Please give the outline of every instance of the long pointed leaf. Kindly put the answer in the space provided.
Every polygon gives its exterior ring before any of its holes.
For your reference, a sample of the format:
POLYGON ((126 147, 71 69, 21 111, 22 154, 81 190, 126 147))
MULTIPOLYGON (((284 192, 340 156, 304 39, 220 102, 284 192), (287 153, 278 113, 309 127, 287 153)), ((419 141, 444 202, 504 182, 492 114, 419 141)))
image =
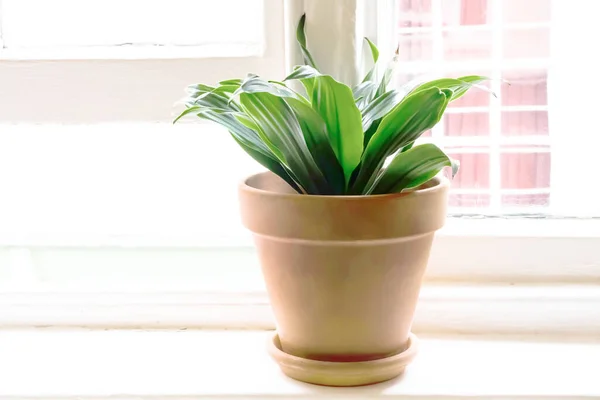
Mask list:
POLYGON ((425 131, 430 129, 438 123, 452 95, 452 91, 447 89, 430 88, 408 96, 384 117, 368 144, 363 154, 361 161, 360 171, 352 188, 352 193, 368 193, 380 169, 388 157, 404 146, 414 141, 425 131))
POLYGON ((190 84, 192 85, 188 85, 185 89, 185 92, 189 94, 191 98, 192 97, 196 97, 204 93, 209 92, 210 92, 215 89, 215 87, 203 84, 190 84))
POLYGON ((372 193, 376 194, 393 193, 412 188, 417 187, 433 178, 445 167, 453 167, 453 178, 456 173, 458 168, 458 163, 455 162, 440 149, 433 144, 423 144, 396 155, 390 164, 383 172, 380 178, 376 184, 372 193))
POLYGON ((374 97, 378 97, 387 91, 387 88, 392 78, 395 69, 399 59, 399 45, 398 45, 395 52, 394 56, 392 60, 388 65, 385 71, 382 79, 378 88, 374 97))
POLYGON ((228 85, 226 86, 221 86, 208 91, 201 90, 185 99, 184 100, 184 104, 189 107, 198 106, 216 110, 225 111, 229 110, 234 111, 238 111, 240 110, 237 104, 231 100, 230 96, 237 88, 237 86, 228 85))
POLYGON ((365 39, 367 42, 371 51, 371 53, 373 61, 373 65, 369 72, 366 75, 363 80, 363 82, 372 81, 374 80, 374 75, 377 67, 377 63, 379 58, 379 51, 375 44, 369 39, 365 37, 365 39))
POLYGON ((303 14, 301 18, 297 27, 296 34, 296 39, 300 46, 302 54, 305 64, 309 65, 314 68, 318 69, 312 55, 307 48, 305 30, 306 14, 303 14))
POLYGON ((259 128, 258 135, 280 160, 284 165, 294 172, 299 184, 310 194, 328 194, 329 189, 322 173, 315 162, 306 144, 302 130, 291 108, 283 99, 269 93, 259 92, 261 93, 241 93, 240 101, 247 115, 252 118, 259 128))
POLYGON ((259 163, 283 179, 295 190, 300 193, 305 192, 295 181, 285 168, 277 159, 274 155, 270 156, 256 150, 240 140, 236 135, 230 132, 233 138, 243 150, 259 163))
POLYGON ((272 155, 271 151, 261 139, 256 131, 251 128, 249 128, 243 124, 236 118, 236 114, 216 112, 212 110, 204 110, 198 114, 199 117, 216 123, 224 127, 240 141, 257 151, 259 151, 266 155, 272 155))
POLYGON ((391 90, 378 97, 366 106, 364 110, 362 110, 362 123, 363 131, 367 132, 373 122, 383 117, 387 114, 399 103, 403 96, 397 90, 391 90))
POLYGON ((237 96, 241 93, 270 93, 279 97, 296 97, 300 96, 297 93, 290 89, 282 83, 276 84, 272 82, 268 82, 261 79, 257 76, 252 76, 245 79, 239 87, 233 94, 233 96, 237 96))
POLYGON ((346 183, 349 183, 352 173, 359 163, 363 149, 363 135, 360 110, 356 106, 350 87, 338 82, 328 75, 322 75, 312 78, 306 79, 312 88, 310 95, 313 108, 321 115, 327 127, 327 131, 332 148, 344 171, 346 183))
POLYGON ((290 80, 300 80, 304 79, 317 77, 323 75, 313 67, 308 65, 303 65, 301 66, 296 66, 293 72, 287 76, 284 80, 284 82, 290 80))
POLYGON ((490 78, 483 76, 473 75, 471 76, 465 76, 454 79, 452 78, 443 78, 430 81, 417 86, 412 92, 415 93, 419 91, 435 87, 442 89, 449 89, 453 91, 452 101, 456 100, 466 94, 469 89, 473 87, 486 91, 496 97, 496 94, 487 87, 479 85, 478 84, 485 81, 490 80, 490 78))
POLYGON ((327 127, 322 117, 309 105, 296 99, 288 98, 284 100, 291 107, 295 114, 303 132, 306 143, 313 157, 319 168, 323 173, 329 185, 332 189, 332 194, 343 194, 345 189, 345 183, 344 172, 331 146, 327 132, 327 127))
POLYGON ((238 78, 234 78, 236 79, 232 79, 221 81, 218 83, 221 85, 226 85, 239 86, 241 85, 243 80, 238 78))
POLYGON ((355 100, 356 105, 361 111, 373 100, 378 89, 377 83, 369 81, 361 83, 353 88, 353 96, 355 100))

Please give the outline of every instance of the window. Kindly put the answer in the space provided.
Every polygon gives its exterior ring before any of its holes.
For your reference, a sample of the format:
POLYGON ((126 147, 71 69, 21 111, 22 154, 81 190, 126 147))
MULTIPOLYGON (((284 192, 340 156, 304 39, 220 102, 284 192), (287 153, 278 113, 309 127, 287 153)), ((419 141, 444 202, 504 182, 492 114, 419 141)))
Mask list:
POLYGON ((0 185, 4 194, 0 200, 0 293, 105 293, 113 291, 183 290, 190 276, 199 277, 191 286, 215 289, 207 282, 219 282, 208 263, 229 264, 236 256, 212 257, 211 246, 233 246, 248 242, 237 215, 236 183, 242 175, 261 169, 218 127, 202 123, 171 124, 187 85, 198 82, 209 84, 252 72, 275 79, 285 75, 285 45, 283 1, 277 0, 205 0, 143 1, 7 0, 0 3, 0 88, 0 185), (222 14, 227 14, 227 24, 222 21, 222 14))
POLYGON ((211 224, 231 227, 235 220, 235 181, 246 171, 256 167, 219 128, 208 124, 171 124, 186 86, 195 82, 212 83, 252 72, 275 79, 285 74, 285 65, 282 1, 278 0, 227 0, 223 1, 185 0, 148 2, 136 1, 9 0, 2 2, 1 14, 3 46, 0 50, 0 112, 1 182, 7 195, 0 200, 1 235, 11 243, 31 240, 87 243, 88 239, 128 236, 182 236, 207 233, 211 224), (208 190, 222 193, 222 198, 206 196, 208 190), (222 24, 218 17, 227 12, 228 24, 222 24), (219 174, 209 174, 210 166, 218 166, 219 174), (229 210, 214 214, 214 209, 229 210))
MULTIPOLYGON (((272 327, 258 262, 248 236, 239 223, 236 182, 244 176, 261 169, 219 127, 196 121, 171 125, 184 86, 194 82, 213 83, 252 72, 279 80, 297 57, 293 30, 301 12, 317 14, 340 3, 317 0, 196 0, 148 1, 3 0, 0 4, 0 188, 0 324, 33 324, 272 327), (227 25, 216 17, 227 12, 227 25)), ((595 18, 600 5, 588 0, 380 0, 367 1, 339 16, 349 31, 367 35, 378 43, 384 60, 399 42, 398 84, 419 76, 478 74, 487 75, 497 98, 475 89, 451 106, 444 118, 423 140, 434 140, 463 163, 451 194, 451 219, 436 240, 424 290, 425 306, 416 323, 424 330, 469 321, 459 329, 530 329, 529 317, 548 325, 564 323, 558 313, 539 314, 535 296, 554 299, 556 307, 571 307, 579 292, 562 293, 549 286, 564 283, 587 285, 600 279, 598 252, 600 205, 593 181, 598 140, 593 79, 600 65, 595 48, 581 46, 600 34, 595 18), (500 321, 490 310, 506 311, 518 296, 527 306, 500 321), (540 285, 534 294, 527 285, 540 285)), ((314 55, 325 54, 318 39, 307 32, 314 55)), ((589 322, 583 314, 570 326, 573 331, 589 322)))
POLYGON ((250 54, 260 54, 263 38, 264 3, 255 0, 246 2, 227 0, 216 2, 181 0, 169 2, 148 2, 137 0, 120 1, 114 0, 81 2, 70 0, 45 1, 41 0, 6 0, 2 6, 3 47, 8 51, 43 49, 104 47, 109 46, 127 46, 132 47, 155 46, 164 47, 187 46, 208 47, 223 54, 222 48, 227 49, 230 56, 241 56, 246 51, 250 54), (220 16, 228 15, 227 26, 220 24, 220 16))
MULTIPOLYGON (((440 74, 450 76, 477 74, 491 77, 491 87, 496 94, 497 99, 482 91, 474 90, 452 104, 443 120, 428 136, 444 144, 448 152, 461 161, 462 169, 454 182, 450 205, 455 213, 488 214, 558 214, 557 205, 573 190, 558 183, 557 176, 567 173, 565 160, 556 161, 555 157, 574 157, 573 153, 563 155, 559 144, 563 136, 571 135, 556 123, 569 117, 554 101, 561 94, 551 93, 553 80, 566 79, 560 47, 565 43, 577 43, 577 18, 568 21, 559 15, 561 6, 550 0, 517 1, 474 0, 426 1, 402 0, 398 2, 398 28, 400 61, 398 79, 403 82, 422 74, 440 74)), ((560 214, 575 215, 580 212, 574 199, 569 210, 561 207, 560 214)), ((583 10, 593 11, 598 6, 590 2, 581 5, 583 10)))

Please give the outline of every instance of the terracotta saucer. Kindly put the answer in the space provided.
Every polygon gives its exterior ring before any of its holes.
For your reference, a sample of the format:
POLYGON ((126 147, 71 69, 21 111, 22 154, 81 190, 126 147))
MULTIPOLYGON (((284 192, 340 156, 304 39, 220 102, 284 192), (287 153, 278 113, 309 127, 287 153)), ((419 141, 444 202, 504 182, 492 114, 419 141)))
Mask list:
POLYGON ((270 356, 278 363, 281 370, 288 376, 297 380, 314 384, 330 386, 357 386, 373 384, 393 379, 402 373, 407 365, 414 359, 418 350, 418 339, 414 334, 410 333, 407 349, 400 353, 386 358, 369 361, 355 362, 334 362, 320 361, 302 358, 288 354, 282 351, 278 334, 274 333, 269 339, 267 345, 270 356))

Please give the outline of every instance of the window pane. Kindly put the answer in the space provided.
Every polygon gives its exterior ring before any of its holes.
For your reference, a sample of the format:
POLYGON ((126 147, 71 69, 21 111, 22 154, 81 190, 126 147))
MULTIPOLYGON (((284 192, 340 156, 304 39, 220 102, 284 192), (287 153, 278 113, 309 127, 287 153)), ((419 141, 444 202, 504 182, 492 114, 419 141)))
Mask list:
POLYGON ((181 0, 159 1, 128 0, 2 0, 2 34, 4 46, 8 48, 70 46, 102 46, 136 44, 141 45, 200 45, 229 43, 250 44, 261 44, 263 25, 262 21, 263 9, 262 0, 181 0))
POLYGON ((524 70, 506 71, 503 74, 503 79, 511 84, 509 85, 502 85, 501 92, 502 104, 508 106, 535 105, 541 105, 543 106, 548 104, 547 91, 548 75, 547 71, 541 70, 536 71, 524 70))
MULTIPOLYGON (((575 86, 573 81, 583 67, 592 75, 600 58, 598 49, 576 45, 590 39, 600 29, 593 16, 600 10, 600 3, 581 0, 569 5, 550 0, 435 0, 423 1, 399 1, 399 33, 403 41, 401 47, 408 49, 427 43, 427 58, 416 52, 404 54, 405 62, 420 61, 419 68, 422 74, 451 77, 482 75, 492 78, 484 83, 496 96, 474 87, 463 97, 451 103, 441 122, 425 140, 439 142, 451 156, 461 161, 461 168, 452 185, 450 205, 455 208, 479 208, 481 213, 524 212, 539 212, 540 208, 576 214, 580 208, 568 206, 585 202, 573 199, 571 187, 575 178, 581 187, 585 179, 579 171, 590 171, 591 150, 585 149, 587 157, 573 156, 578 152, 576 143, 585 142, 595 127, 581 121, 580 108, 591 100, 593 90, 575 86)), ((399 84, 409 80, 405 72, 397 76, 399 84)), ((593 114, 591 105, 583 108, 593 114)), ((591 207, 586 203, 586 213, 591 207)))
POLYGON ((401 28, 416 27, 422 27, 431 26, 432 22, 432 11, 431 4, 432 0, 399 0, 399 13, 400 19, 397 25, 401 28))
POLYGON ((461 163, 461 171, 456 176, 452 183, 454 188, 483 189, 489 189, 489 173, 490 157, 488 152, 484 148, 482 153, 453 153, 451 149, 448 149, 448 154, 453 158, 457 160, 461 163), (462 168, 463 164, 466 168, 462 168))
POLYGON ((503 32, 503 57, 507 59, 549 58, 550 54, 550 32, 549 28, 535 28, 533 29, 505 29, 503 32))
POLYGON ((514 23, 532 23, 534 22, 541 23, 550 21, 550 16, 551 8, 549 4, 551 0, 502 0, 503 19, 507 24, 514 23))
POLYGON ((444 0, 441 5, 442 5, 443 24, 447 26, 484 25, 488 23, 488 0, 444 0))
POLYGON ((444 59, 450 61, 459 60, 463 61, 482 59, 490 59, 492 55, 492 33, 488 30, 474 32, 470 30, 456 30, 443 33, 444 40, 444 59))
POLYGON ((502 189, 546 189, 550 187, 550 162, 551 158, 550 153, 522 153, 517 152, 513 153, 502 153, 501 159, 502 189))
POLYGON ((399 61, 431 61, 433 56, 432 39, 431 35, 428 33, 412 33, 408 34, 399 34, 399 61))
POLYGON ((444 130, 446 136, 485 136, 489 135, 489 112, 485 111, 486 112, 474 112, 460 113, 448 112, 444 117, 444 130))
POLYGON ((501 118, 502 134, 506 136, 518 136, 541 135, 549 135, 548 116, 548 111, 502 111, 501 118))

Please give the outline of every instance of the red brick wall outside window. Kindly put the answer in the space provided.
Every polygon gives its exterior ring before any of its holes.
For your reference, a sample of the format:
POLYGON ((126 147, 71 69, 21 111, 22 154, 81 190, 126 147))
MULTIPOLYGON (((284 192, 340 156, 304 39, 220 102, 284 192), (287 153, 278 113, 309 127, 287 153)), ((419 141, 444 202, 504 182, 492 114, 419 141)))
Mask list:
POLYGON ((461 162, 461 170, 452 185, 451 206, 454 210, 465 211, 518 209, 524 211, 547 206, 551 200, 551 154, 549 137, 547 79, 548 75, 547 64, 550 58, 550 0, 398 0, 398 31, 400 47, 399 83, 424 74, 456 76, 475 73, 495 78, 490 84, 499 97, 495 99, 486 92, 473 89, 461 99, 451 104, 441 123, 425 135, 442 144, 448 153, 461 162), (502 79, 508 81, 510 85, 500 83, 502 79))

